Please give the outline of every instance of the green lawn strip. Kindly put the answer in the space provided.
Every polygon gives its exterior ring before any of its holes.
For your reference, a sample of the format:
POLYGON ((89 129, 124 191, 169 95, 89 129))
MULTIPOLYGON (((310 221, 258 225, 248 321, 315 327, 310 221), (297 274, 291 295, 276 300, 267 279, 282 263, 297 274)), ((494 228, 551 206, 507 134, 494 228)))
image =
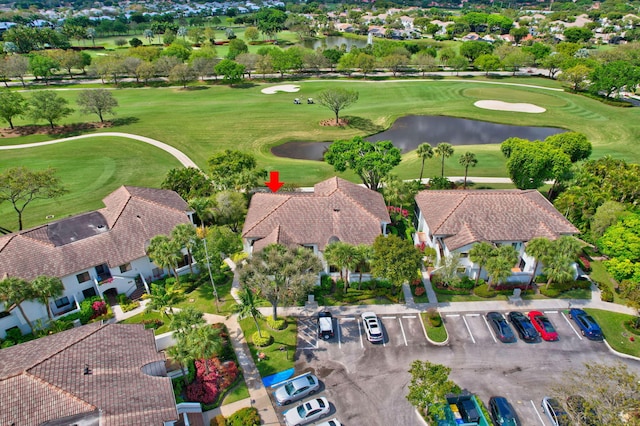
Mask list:
POLYGON ((274 330, 268 327, 264 319, 258 320, 262 331, 273 336, 274 341, 270 346, 259 348, 254 345, 251 336, 257 331, 253 319, 249 317, 239 322, 249 346, 251 354, 261 376, 264 377, 294 367, 294 357, 296 348, 297 336, 297 320, 293 317, 287 317, 287 328, 280 331, 274 330), (262 360, 257 359, 260 352, 266 354, 266 359, 262 360), (286 349, 281 350, 282 346, 286 349))
POLYGON ((429 320, 426 312, 421 312, 420 314, 428 336, 430 340, 440 343, 446 341, 448 335, 445 327, 444 322, 438 327, 434 327, 429 320))
POLYGON ((249 391, 243 376, 239 376, 237 383, 228 391, 220 405, 224 405, 239 401, 244 399, 249 398, 249 391))
POLYGON ((415 293, 413 296, 414 303, 428 303, 429 301, 428 296, 425 292, 425 294, 419 296, 415 296, 415 293))
POLYGON ((610 290, 614 298, 613 302, 617 304, 626 305, 627 303, 627 299, 621 297, 617 291, 615 287, 616 283, 614 278, 608 273, 602 261, 592 260, 591 265, 592 270, 590 276, 594 281, 602 285, 606 285, 610 290))
POLYGON ((185 293, 183 299, 175 305, 178 308, 185 308, 190 306, 195 308, 202 312, 206 313, 222 315, 227 315, 232 313, 232 308, 236 303, 230 293, 232 282, 230 279, 222 283, 216 283, 216 289, 218 293, 219 301, 219 313, 218 311, 213 293, 213 288, 208 279, 202 284, 190 293, 185 293))
POLYGON ((170 331, 169 326, 170 321, 168 315, 163 315, 155 311, 150 312, 144 312, 131 317, 121 321, 121 323, 128 324, 132 324, 143 323, 143 321, 162 321, 163 325, 156 329, 154 329, 154 333, 157 335, 170 331))
MULTIPOLYGON (((179 166, 179 162, 169 154, 156 148, 141 142, 120 138, 103 137, 94 139, 74 141, 34 148, 4 151, 0 156, 0 170, 19 165, 38 170, 42 170, 51 167, 55 169, 62 184, 69 192, 58 199, 50 200, 35 200, 28 205, 24 212, 23 221, 26 228, 52 221, 45 216, 53 215, 55 220, 76 213, 103 208, 102 198, 122 185, 159 187, 169 169, 179 166)), ((0 215, 3 219, 2 226, 12 229, 17 229, 17 216, 9 202, 0 204, 0 215)))
POLYGON ((635 318, 635 316, 602 310, 586 308, 585 310, 594 317, 601 327, 605 337, 610 346, 616 351, 630 355, 640 357, 640 336, 635 336, 627 331, 624 327, 623 323, 635 318), (630 341, 630 337, 634 337, 634 341, 630 341))

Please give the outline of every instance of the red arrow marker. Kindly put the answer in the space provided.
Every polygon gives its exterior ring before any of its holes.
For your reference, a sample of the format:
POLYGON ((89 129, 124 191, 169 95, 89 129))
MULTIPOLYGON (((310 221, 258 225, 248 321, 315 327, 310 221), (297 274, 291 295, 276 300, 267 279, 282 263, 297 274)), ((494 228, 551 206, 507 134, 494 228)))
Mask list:
POLYGON ((273 193, 277 192, 284 184, 285 183, 279 181, 279 172, 277 171, 271 171, 270 174, 270 181, 266 182, 265 183, 266 186, 270 188, 273 193))

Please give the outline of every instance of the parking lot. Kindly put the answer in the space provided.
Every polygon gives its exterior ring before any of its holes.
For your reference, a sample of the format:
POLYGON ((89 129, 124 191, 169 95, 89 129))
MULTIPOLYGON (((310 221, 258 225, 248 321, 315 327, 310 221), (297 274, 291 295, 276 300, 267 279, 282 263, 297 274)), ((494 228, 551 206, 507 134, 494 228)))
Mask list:
MULTIPOLYGON (((501 343, 495 336, 483 313, 449 313, 442 315, 450 337, 449 345, 435 346, 428 342, 423 324, 418 315, 386 314, 379 316, 385 339, 380 345, 368 342, 359 315, 334 316, 334 337, 327 340, 319 339, 315 317, 300 318, 298 326, 298 349, 296 355, 296 374, 311 371, 324 383, 320 394, 327 397, 332 404, 332 414, 346 425, 357 424, 382 425, 422 425, 415 411, 406 399, 410 377, 408 370, 412 361, 418 359, 447 365, 452 368, 451 378, 462 387, 478 395, 486 403, 492 395, 505 396, 512 402, 524 425, 540 426, 549 425, 540 408, 540 401, 550 393, 552 385, 560 380, 564 372, 571 369, 581 369, 586 362, 611 362, 620 360, 609 352, 604 343, 590 341, 582 336, 564 311, 546 311, 545 313, 557 330, 560 338, 557 342, 526 343, 519 340, 511 344, 501 343)), ((631 363, 637 370, 639 365, 631 363)))

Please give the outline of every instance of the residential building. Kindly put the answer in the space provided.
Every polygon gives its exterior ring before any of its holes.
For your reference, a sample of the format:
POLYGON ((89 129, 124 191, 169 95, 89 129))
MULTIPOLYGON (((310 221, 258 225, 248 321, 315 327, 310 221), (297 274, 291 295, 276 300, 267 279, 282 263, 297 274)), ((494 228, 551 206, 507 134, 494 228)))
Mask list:
MULTIPOLYGON (((182 223, 192 223, 192 214, 186 202, 174 191, 127 186, 123 186, 103 199, 105 208, 66 218, 33 228, 6 235, 0 237, 0 279, 7 277, 17 277, 30 281, 41 275, 59 277, 65 286, 64 294, 57 299, 49 302, 54 317, 76 311, 83 299, 98 295, 124 293, 129 295, 138 289, 148 290, 148 283, 165 275, 166 271, 152 263, 146 253, 147 244, 155 236, 161 234, 169 235, 176 225, 182 223)), ((24 333, 29 331, 27 323, 18 310, 0 304, 0 338, 4 338, 6 330, 18 326, 24 333)), ((31 321, 41 318, 47 318, 47 308, 35 300, 22 303, 26 314, 31 321)), ((185 258, 184 265, 190 260, 185 258)))
MULTIPOLYGON (((420 191, 416 196, 416 225, 415 244, 436 248, 437 264, 444 258, 456 253, 460 255, 460 264, 459 273, 475 279, 479 271, 479 266, 470 260, 469 253, 474 244, 481 242, 489 242, 495 245, 512 245, 519 254, 519 262, 514 267, 510 281, 526 281, 534 272, 535 260, 525 253, 526 242, 537 237, 544 237, 553 240, 561 236, 579 234, 578 229, 562 216, 546 198, 536 190, 453 190, 420 191)), ((487 276, 483 269, 481 279, 487 276)))
MULTIPOLYGON (((180 417, 172 387, 171 379, 167 377, 164 354, 157 351, 153 331, 145 329, 142 324, 108 324, 94 323, 0 350, 0 425, 36 426, 40 425, 131 426, 167 426, 176 424, 180 417)), ((202 413, 197 423, 197 413, 188 415, 193 424, 202 424, 202 413)))
MULTIPOLYGON (((391 221, 382 196, 377 192, 339 178, 334 177, 314 185, 314 192, 306 193, 297 192, 287 193, 257 193, 252 197, 242 233, 245 251, 249 254, 261 250, 268 245, 275 243, 303 246, 313 250, 322 260, 325 247, 332 242, 340 241, 354 245, 361 244, 372 245, 377 235, 386 235, 386 227, 391 221)), ((329 273, 329 267, 325 264, 325 271, 329 273)))

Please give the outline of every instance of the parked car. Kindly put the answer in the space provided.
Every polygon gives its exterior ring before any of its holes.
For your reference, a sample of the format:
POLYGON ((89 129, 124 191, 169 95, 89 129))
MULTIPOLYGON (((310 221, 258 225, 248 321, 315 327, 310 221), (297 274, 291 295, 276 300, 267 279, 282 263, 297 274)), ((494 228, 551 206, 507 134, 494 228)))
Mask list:
POLYGON ((329 414, 330 408, 328 400, 324 397, 320 397, 301 404, 284 412, 284 418, 287 426, 294 426, 306 424, 314 421, 329 414))
POLYGON ((318 332, 320 337, 324 339, 329 339, 334 337, 333 320, 332 313, 328 312, 320 312, 317 318, 318 332))
POLYGON ((539 336, 537 331, 527 316, 520 312, 515 311, 509 313, 508 316, 509 319, 518 333, 520 338, 524 341, 531 343, 539 341, 539 336))
POLYGON ((572 395, 567 398, 567 406, 570 416, 574 417, 574 420, 580 421, 580 424, 588 426, 598 426, 602 424, 595 409, 591 407, 583 397, 579 395, 572 395))
POLYGON ((571 420, 566 412, 555 398, 545 397, 542 401, 542 408, 544 412, 550 420, 553 426, 571 426, 571 420))
POLYGON ((511 343, 516 342, 516 337, 511 328, 505 319, 500 313, 496 312, 490 312, 486 314, 487 320, 492 327, 494 331, 496 336, 501 342, 506 343, 511 343))
POLYGON ((559 340, 558 334, 548 318, 540 311, 532 311, 528 313, 528 315, 531 322, 544 341, 555 341, 559 340))
POLYGON ((581 332, 583 336, 584 336, 591 340, 603 340, 603 335, 602 331, 600 327, 592 316, 588 314, 582 309, 572 308, 569 313, 570 318, 574 320, 581 332))
POLYGON ((506 398, 499 396, 492 396, 489 401, 489 411, 494 423, 499 426, 519 426, 521 423, 513 407, 506 398))
POLYGON ((337 418, 335 418, 328 420, 328 421, 317 424, 316 426, 342 426, 342 425, 338 420, 337 418))
POLYGON ((318 378, 314 375, 309 373, 294 378, 283 383, 277 387, 273 394, 277 404, 280 405, 285 405, 313 394, 319 389, 320 385, 318 378))
POLYGON ((371 312, 364 312, 361 316, 364 326, 365 331, 367 338, 370 342, 382 342, 384 338, 382 329, 379 321, 375 313, 371 312))

